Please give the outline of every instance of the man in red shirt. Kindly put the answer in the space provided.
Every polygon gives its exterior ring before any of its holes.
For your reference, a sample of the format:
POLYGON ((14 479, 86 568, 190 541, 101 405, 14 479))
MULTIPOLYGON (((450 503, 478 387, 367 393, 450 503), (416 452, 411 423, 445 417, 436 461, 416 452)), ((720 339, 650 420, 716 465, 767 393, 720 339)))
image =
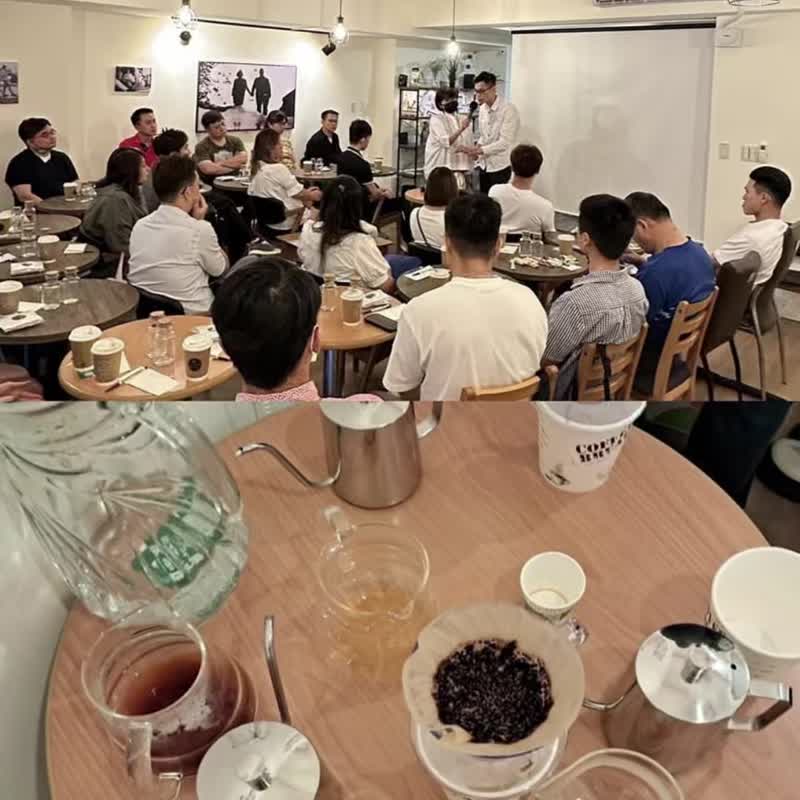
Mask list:
POLYGON ((156 117, 152 109, 148 108, 138 108, 131 116, 131 122, 136 130, 136 134, 120 142, 119 147, 124 148, 134 149, 142 154, 148 167, 152 169, 159 160, 153 148, 153 141, 158 132, 156 117))

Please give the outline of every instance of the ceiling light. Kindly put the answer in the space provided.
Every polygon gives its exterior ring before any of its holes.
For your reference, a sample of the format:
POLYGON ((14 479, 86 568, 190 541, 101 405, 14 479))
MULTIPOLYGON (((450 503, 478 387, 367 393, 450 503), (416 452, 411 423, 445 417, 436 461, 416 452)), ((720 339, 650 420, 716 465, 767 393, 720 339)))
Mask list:
POLYGON ((448 57, 453 60, 457 59, 460 54, 461 49, 456 37, 456 0, 453 0, 452 27, 450 40, 446 48, 446 52, 448 57))
POLYGON ((192 32, 197 28, 198 22, 197 16, 190 4, 190 0, 182 0, 182 4, 179 10, 171 19, 180 32, 179 37, 182 44, 187 45, 191 42, 192 32))
POLYGON ((330 34, 330 39, 332 43, 338 47, 346 44, 349 39, 349 32, 345 24, 342 9, 343 0, 340 0, 339 7, 339 13, 336 24, 330 34))

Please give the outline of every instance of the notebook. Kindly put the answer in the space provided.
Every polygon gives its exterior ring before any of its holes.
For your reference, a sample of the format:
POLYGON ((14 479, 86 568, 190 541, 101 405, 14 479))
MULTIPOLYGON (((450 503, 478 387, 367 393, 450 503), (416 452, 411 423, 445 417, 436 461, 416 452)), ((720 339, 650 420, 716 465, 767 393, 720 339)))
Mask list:
POLYGON ((388 309, 366 316, 364 321, 389 332, 396 332, 400 318, 406 306, 399 304, 388 309))

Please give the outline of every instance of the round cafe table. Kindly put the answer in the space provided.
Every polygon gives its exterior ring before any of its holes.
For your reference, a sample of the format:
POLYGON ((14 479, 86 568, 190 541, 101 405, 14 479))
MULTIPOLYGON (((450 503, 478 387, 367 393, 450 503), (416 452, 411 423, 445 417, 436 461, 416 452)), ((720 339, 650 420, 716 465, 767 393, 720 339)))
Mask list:
POLYGON ((77 198, 73 200, 67 200, 63 195, 49 198, 41 202, 37 205, 37 209, 40 213, 47 214, 65 214, 73 216, 82 217, 95 198, 77 198))
MULTIPOLYGON (((569 270, 561 267, 553 267, 543 264, 535 264, 530 266, 513 264, 512 259, 516 257, 502 252, 497 258, 494 269, 497 273, 534 288, 543 304, 548 307, 547 301, 552 292, 563 286, 588 273, 588 262, 585 256, 575 253, 580 269, 569 270)), ((556 257, 560 255, 559 247, 551 245, 544 245, 544 252, 546 257, 556 257)))
MULTIPOLYGON (((741 549, 765 544, 763 537, 741 509, 697 469, 671 449, 639 430, 632 431, 608 484, 591 494, 570 495, 551 487, 538 473, 536 410, 534 404, 447 404, 440 428, 420 444, 424 479, 416 493, 397 508, 370 512, 349 507, 329 489, 306 489, 266 454, 236 459, 236 447, 255 441, 272 443, 317 479, 327 474, 318 406, 308 405, 274 415, 217 446, 239 487, 250 535, 248 564, 239 585, 218 614, 201 627, 207 645, 233 653, 257 683, 260 719, 277 720, 278 712, 266 673, 263 648, 264 615, 275 615, 277 655, 293 724, 309 738, 321 757, 322 777, 316 800, 442 800, 443 795, 414 756, 399 678, 378 686, 332 664, 325 628, 316 624, 323 600, 315 572, 321 550, 334 538, 321 512, 332 504, 341 505, 354 522, 386 522, 414 534, 427 547, 431 564, 430 589, 440 611, 485 600, 522 604, 518 580, 521 567, 532 554, 548 550, 564 550, 583 564, 589 583, 577 616, 592 634, 582 649, 589 698, 611 699, 628 682, 637 648, 648 635, 670 622, 702 621, 707 609, 711 580, 720 563, 741 549)), ((46 712, 46 753, 52 800, 135 800, 137 795, 126 781, 121 753, 111 747, 102 723, 82 693, 79 665, 105 625, 75 601, 67 619, 52 668, 46 712)), ((800 747, 800 715, 791 712, 759 734, 731 733, 718 754, 678 777, 688 800, 791 800, 797 797, 796 760, 800 747)), ((600 713, 583 710, 571 731, 562 767, 586 753, 606 746, 600 713)), ((182 798, 195 798, 190 781, 182 798)))
POLYGON ((234 177, 231 179, 216 178, 213 183, 213 187, 218 190, 239 193, 247 193, 250 183, 250 179, 247 179, 238 177, 234 177))
POLYGON ((432 277, 428 276, 420 280, 413 280, 405 274, 399 277, 397 281, 397 293, 400 298, 406 302, 446 285, 446 283, 441 281, 436 281, 432 277))
POLYGON ((294 176, 299 182, 313 184, 330 182, 340 177, 337 169, 332 168, 322 171, 313 170, 311 171, 306 171, 301 168, 293 170, 294 176))
MULTIPOLYGON (((47 235, 57 235, 63 238, 74 232, 80 227, 81 221, 80 217, 57 214, 37 215, 36 226, 36 236, 47 235)), ((4 232, 9 220, 0 219, 0 244, 13 244, 21 242, 21 234, 17 232, 12 234, 4 232)))
MULTIPOLYGON (((167 369, 155 368, 174 378, 180 385, 179 389, 156 398, 132 386, 124 385, 107 392, 107 386, 98 385, 94 378, 80 379, 73 366, 71 352, 66 355, 60 365, 58 376, 61 387, 74 398, 81 400, 106 401, 130 401, 143 402, 155 400, 165 401, 186 400, 202 395, 223 384, 238 377, 238 372, 230 361, 211 358, 209 372, 203 380, 187 381, 186 377, 181 344, 186 337, 192 335, 194 327, 212 325, 212 318, 204 316, 171 316, 176 332, 176 360, 174 366, 167 369)), ((131 368, 150 365, 147 356, 149 320, 144 319, 126 323, 106 330, 105 335, 122 339, 126 344, 125 354, 131 368)))
POLYGON ((404 197, 412 205, 424 205, 425 201, 424 190, 420 188, 416 188, 406 191, 404 197))
MULTIPOLYGON (((77 267, 79 275, 83 276, 89 273, 92 267, 98 263, 100 258, 100 251, 92 245, 87 245, 84 253, 79 254, 65 255, 64 251, 69 242, 61 242, 58 246, 58 252, 53 262, 44 261, 45 271, 57 269, 62 277, 67 267, 77 267)), ((11 276, 11 262, 0 263, 0 281, 14 279, 26 285, 44 282, 44 272, 17 276, 11 276)), ((22 257, 22 248, 20 244, 0 246, 0 255, 7 253, 13 254, 18 262, 28 260, 22 257)))

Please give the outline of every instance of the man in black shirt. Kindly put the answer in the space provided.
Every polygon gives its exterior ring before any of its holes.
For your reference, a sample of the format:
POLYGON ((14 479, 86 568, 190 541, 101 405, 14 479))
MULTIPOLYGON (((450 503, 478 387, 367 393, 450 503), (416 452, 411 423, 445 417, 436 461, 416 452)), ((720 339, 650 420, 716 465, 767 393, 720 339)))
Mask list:
POLYGON ((342 152, 336 131, 338 126, 339 114, 333 110, 327 110, 322 113, 322 128, 310 138, 307 144, 303 160, 322 159, 326 166, 337 164, 342 152))
POLYGON ((71 160, 65 153, 54 150, 57 142, 56 131, 46 118, 27 118, 19 125, 18 134, 20 138, 26 145, 26 149, 12 158, 8 165, 5 180, 20 203, 28 201, 39 202, 50 197, 64 195, 63 183, 77 180, 78 174, 71 160))

